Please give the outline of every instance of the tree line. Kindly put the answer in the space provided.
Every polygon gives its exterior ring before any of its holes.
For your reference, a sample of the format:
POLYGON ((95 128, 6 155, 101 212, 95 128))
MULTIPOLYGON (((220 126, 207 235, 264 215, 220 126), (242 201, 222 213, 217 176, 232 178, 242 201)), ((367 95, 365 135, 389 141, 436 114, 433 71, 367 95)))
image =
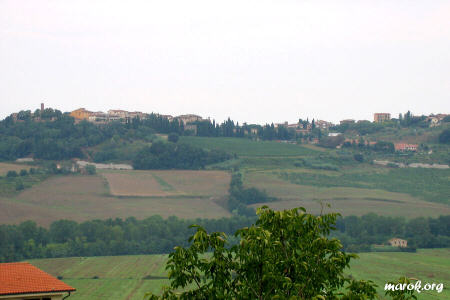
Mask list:
MULTIPOLYGON (((79 223, 68 220, 61 220, 53 222, 48 229, 37 225, 34 221, 26 221, 18 225, 0 225, 0 262, 17 261, 25 259, 79 256, 93 256, 139 254, 155 254, 172 252, 174 246, 185 246, 189 245, 188 238, 194 231, 189 225, 198 224, 210 231, 217 231, 224 232, 228 235, 232 235, 240 228, 249 226, 255 222, 256 216, 254 210, 252 216, 234 216, 230 218, 185 220, 174 217, 164 219, 160 216, 154 216, 141 220, 131 217, 124 220, 120 219, 96 220, 79 223)), ((395 237, 406 239, 411 248, 425 248, 450 247, 450 216, 443 216, 436 218, 418 218, 407 220, 402 218, 381 216, 373 214, 369 214, 361 217, 351 216, 338 218, 336 222, 336 230, 331 235, 340 239, 344 250, 352 252, 370 251, 370 245, 386 243, 390 238, 395 237)))
POLYGON ((169 253, 176 245, 188 245, 187 237, 194 232, 189 226, 193 223, 199 224, 213 231, 223 231, 231 235, 239 228, 248 226, 254 222, 254 217, 235 216, 230 218, 185 220, 174 217, 164 219, 160 216, 153 216, 139 221, 133 217, 122 219, 95 220, 79 223, 68 220, 61 220, 53 222, 48 229, 37 225, 34 221, 26 221, 18 225, 0 225, 0 262, 19 261, 23 259, 80 256, 93 256, 139 254, 150 254, 169 253))
POLYGON ((251 207, 247 206, 252 204, 272 202, 278 200, 274 197, 271 197, 263 190, 258 189, 253 187, 251 188, 246 188, 243 186, 242 177, 241 173, 236 172, 232 174, 229 190, 229 195, 227 205, 228 210, 232 213, 238 215, 246 216, 248 217, 255 216, 255 210, 251 207))
POLYGON ((133 161, 133 165, 134 169, 202 169, 207 165, 221 162, 230 159, 230 155, 222 150, 207 150, 184 143, 178 143, 159 141, 157 141, 139 151, 133 161))

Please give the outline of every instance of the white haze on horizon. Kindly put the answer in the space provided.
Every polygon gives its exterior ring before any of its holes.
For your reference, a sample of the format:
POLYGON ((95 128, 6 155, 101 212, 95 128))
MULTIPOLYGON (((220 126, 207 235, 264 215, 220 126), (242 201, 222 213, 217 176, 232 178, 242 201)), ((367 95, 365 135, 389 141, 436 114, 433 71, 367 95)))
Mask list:
POLYGON ((441 0, 427 1, 407 0, 310 1, 274 0, 182 1, 18 1, 0 0, 0 118, 23 109, 35 110, 44 101, 46 106, 68 111, 82 107, 92 110, 124 109, 175 115, 190 113, 213 118, 220 122, 228 117, 238 121, 251 123, 294 122, 300 118, 313 118, 335 121, 348 118, 372 120, 373 112, 390 112, 394 117, 410 109, 414 114, 450 113, 450 2, 441 0))

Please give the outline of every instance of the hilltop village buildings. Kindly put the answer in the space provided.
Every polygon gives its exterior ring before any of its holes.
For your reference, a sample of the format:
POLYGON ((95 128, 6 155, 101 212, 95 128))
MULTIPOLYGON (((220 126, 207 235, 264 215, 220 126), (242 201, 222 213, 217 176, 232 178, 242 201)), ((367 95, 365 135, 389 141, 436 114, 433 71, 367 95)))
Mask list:
MULTIPOLYGON (((80 108, 71 112, 70 115, 78 122, 85 120, 99 124, 103 124, 114 121, 127 122, 134 118, 138 118, 144 120, 150 115, 139 111, 112 110, 108 110, 107 113, 101 112, 95 112, 89 111, 84 108, 80 108)), ((285 128, 294 131, 298 134, 306 135, 316 128, 327 131, 336 124, 323 120, 316 120, 312 122, 306 122, 290 123, 286 122, 273 124, 275 128, 285 128)), ((160 115, 156 115, 165 118, 170 121, 177 120, 184 125, 184 129, 193 132, 195 135, 197 131, 197 122, 206 121, 210 119, 205 119, 198 115, 192 114, 188 114, 180 115, 175 117, 170 115, 160 115)), ((416 144, 394 143, 395 151, 400 152, 417 152, 419 146, 416 144)), ((373 123, 381 123, 391 121, 391 113, 373 113, 373 123)), ((431 127, 438 126, 447 114, 428 115, 427 120, 431 127)), ((371 122, 364 120, 344 119, 339 122, 339 125, 354 124, 362 122, 371 122)), ((258 135, 258 129, 256 125, 250 125, 247 135, 258 135)), ((329 132, 327 136, 334 137, 339 136, 341 133, 329 132)), ((372 145, 376 143, 375 141, 365 141, 365 144, 372 145)), ((313 143, 319 143, 318 139, 313 139, 308 142, 313 143)), ((355 142, 356 140, 345 139, 344 142, 355 142)), ((40 109, 44 109, 43 103, 40 109)))
MULTIPOLYGON (((98 111, 96 112, 87 110, 83 107, 70 112, 69 115, 73 117, 76 123, 83 121, 87 121, 97 124, 105 124, 116 121, 125 123, 130 121, 135 118, 143 120, 147 119, 151 115, 167 119, 168 121, 172 121, 176 120, 183 124, 185 130, 197 135, 197 128, 200 122, 207 122, 211 119, 205 119, 198 115, 194 114, 187 114, 176 116, 156 114, 149 114, 138 111, 129 111, 117 109, 112 109, 105 112, 98 111)), ((337 137, 342 134, 339 132, 333 132, 332 128, 337 125, 324 120, 313 120, 312 122, 299 120, 296 124, 287 122, 272 124, 273 128, 277 130, 283 128, 296 133, 296 136, 308 137, 314 129, 320 129, 326 132, 328 137, 337 137)), ((52 109, 46 109, 43 102, 40 107, 35 112, 27 111, 23 111, 11 114, 11 117, 14 122, 23 122, 26 118, 30 118, 34 121, 38 122, 45 121, 52 121, 57 120, 52 109)), ((399 141, 393 144, 396 152, 417 152, 420 146, 416 144, 409 144, 399 141)), ((428 123, 430 127, 440 126, 448 114, 431 114, 423 119, 428 123)), ((246 136, 252 136, 257 138, 262 126, 253 124, 251 125, 243 124, 247 127, 244 132, 246 136)), ((390 113, 373 113, 373 123, 380 123, 392 121, 390 113)), ((343 119, 338 124, 352 126, 356 124, 371 122, 366 120, 343 119)), ((351 143, 359 144, 361 138, 347 137, 342 143, 351 143)), ((310 143, 314 144, 319 143, 319 139, 315 137, 307 139, 302 138, 302 142, 310 143)), ((373 145, 377 141, 368 141, 364 140, 365 145, 373 145)), ((236 131, 236 128, 232 130, 236 131)))

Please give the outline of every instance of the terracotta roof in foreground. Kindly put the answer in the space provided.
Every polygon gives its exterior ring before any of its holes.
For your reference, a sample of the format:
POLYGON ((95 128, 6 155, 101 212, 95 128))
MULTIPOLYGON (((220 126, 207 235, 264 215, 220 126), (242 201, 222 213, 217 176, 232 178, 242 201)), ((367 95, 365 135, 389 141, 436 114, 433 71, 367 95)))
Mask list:
POLYGON ((75 291, 75 289, 47 273, 34 266, 29 263, 23 262, 17 263, 0 263, 0 295, 24 294, 41 293, 67 292, 71 291, 75 291))

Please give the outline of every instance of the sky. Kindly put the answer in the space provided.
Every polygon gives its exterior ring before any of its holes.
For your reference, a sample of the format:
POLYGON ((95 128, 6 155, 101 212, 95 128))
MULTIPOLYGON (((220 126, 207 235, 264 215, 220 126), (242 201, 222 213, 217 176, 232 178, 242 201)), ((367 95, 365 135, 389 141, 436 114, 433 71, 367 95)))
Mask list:
POLYGON ((92 111, 119 109, 175 115, 193 113, 220 121, 230 117, 236 121, 263 124, 316 118, 335 122, 347 118, 373 120, 373 112, 389 112, 395 116, 410 109, 414 114, 450 113, 450 0, 353 0, 328 1, 316 0, 228 0, 133 1, 61 0, 44 1, 0 0, 0 119, 20 110, 36 110, 43 101, 46 107, 69 111, 82 107, 92 111))

